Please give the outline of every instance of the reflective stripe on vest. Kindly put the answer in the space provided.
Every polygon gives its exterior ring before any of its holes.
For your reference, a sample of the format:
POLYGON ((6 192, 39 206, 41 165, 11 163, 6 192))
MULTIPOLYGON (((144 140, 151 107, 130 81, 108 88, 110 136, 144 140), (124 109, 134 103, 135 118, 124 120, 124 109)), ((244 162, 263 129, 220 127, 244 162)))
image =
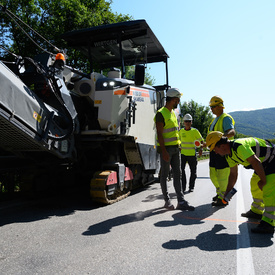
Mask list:
MULTIPOLYGON (((178 141, 178 138, 176 137, 172 137, 170 138, 164 138, 164 142, 166 146, 167 144, 168 143, 175 141, 178 141)), ((175 145, 176 145, 179 143, 177 142, 175 145)))
MULTIPOLYGON (((265 145, 267 146, 263 148, 266 148, 266 153, 263 160, 261 161, 262 163, 268 160, 269 160, 269 163, 274 157, 275 151, 273 147, 269 142, 265 140, 265 145)), ((252 138, 255 140, 256 146, 255 145, 256 149, 255 155, 260 159, 261 147, 261 146, 259 142, 256 138, 252 138)))
POLYGON ((263 200, 261 199, 254 198, 252 199, 256 202, 263 203, 263 200))
MULTIPOLYGON (((170 112, 166 107, 162 107, 158 112, 160 112, 163 116, 165 123, 164 127, 163 128, 163 133, 162 133, 164 141, 164 145, 166 146, 179 145, 180 143, 179 139, 178 126, 178 121, 176 116, 173 110, 170 112)), ((159 142, 157 142, 157 145, 160 146, 159 142)))
POLYGON ((275 206, 266 206, 265 209, 265 211, 272 212, 274 212, 275 210, 275 206))
POLYGON ((165 129, 163 131, 163 133, 169 133, 177 130, 177 128, 175 127, 167 129, 165 129))
POLYGON ((263 216, 264 216, 272 220, 274 220, 275 219, 275 215, 271 214, 267 212, 266 213, 266 209, 264 213, 263 212, 263 216))
POLYGON ((196 128, 191 127, 191 129, 187 130, 184 128, 180 130, 179 134, 181 142, 181 154, 182 154, 186 156, 195 156, 196 154, 196 147, 194 143, 197 140, 201 142, 203 140, 200 133, 199 132, 196 128))
POLYGON ((262 199, 258 199, 253 197, 253 199, 252 206, 261 211, 265 210, 264 209, 264 207, 262 207, 259 205, 263 203, 263 200, 262 199))
POLYGON ((261 211, 265 210, 264 209, 264 207, 262 207, 254 202, 253 201, 252 206, 261 211))

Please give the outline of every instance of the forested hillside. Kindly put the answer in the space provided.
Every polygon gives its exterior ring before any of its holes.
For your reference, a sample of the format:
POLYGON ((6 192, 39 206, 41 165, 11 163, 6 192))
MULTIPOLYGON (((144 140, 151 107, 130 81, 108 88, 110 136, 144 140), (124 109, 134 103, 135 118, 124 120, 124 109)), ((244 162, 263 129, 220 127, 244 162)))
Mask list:
POLYGON ((230 113, 234 119, 236 124, 235 125, 237 132, 245 135, 257 137, 267 139, 275 139, 275 107, 273 108, 262 109, 250 111, 238 111, 230 113))

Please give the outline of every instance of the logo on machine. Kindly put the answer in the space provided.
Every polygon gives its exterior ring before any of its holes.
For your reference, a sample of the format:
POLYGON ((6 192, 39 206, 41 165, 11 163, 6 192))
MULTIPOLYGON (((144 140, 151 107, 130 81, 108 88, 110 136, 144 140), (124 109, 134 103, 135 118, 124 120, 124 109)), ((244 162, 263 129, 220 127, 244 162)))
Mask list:
POLYGON ((38 113, 34 111, 33 114, 33 118, 36 120, 40 123, 42 118, 38 113))
MULTIPOLYGON (((144 102, 146 97, 147 99, 149 96, 149 91, 147 90, 135 88, 131 87, 129 94, 130 95, 132 96, 132 100, 136 102, 144 102)), ((124 90, 116 90, 115 92, 114 90, 114 95, 127 95, 126 91, 124 90)))
POLYGON ((138 102, 136 101, 140 102, 144 102, 144 98, 142 92, 140 91, 134 91, 132 92, 133 96, 133 101, 138 102))
POLYGON ((113 39, 114 40, 109 40, 94 42, 94 46, 96 47, 105 46, 116 44, 118 43, 117 40, 113 39))

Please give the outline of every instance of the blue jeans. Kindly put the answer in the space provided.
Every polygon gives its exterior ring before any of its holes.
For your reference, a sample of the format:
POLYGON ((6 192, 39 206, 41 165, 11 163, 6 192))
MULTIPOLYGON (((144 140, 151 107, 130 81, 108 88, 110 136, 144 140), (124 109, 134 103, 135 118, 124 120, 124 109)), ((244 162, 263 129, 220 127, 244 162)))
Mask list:
POLYGON ((164 161, 161 153, 161 164, 160 183, 163 195, 165 201, 168 201, 170 198, 167 188, 167 179, 169 172, 170 168, 170 164, 173 172, 173 183, 174 187, 177 197, 178 202, 180 202, 184 201, 184 197, 180 178, 180 152, 178 147, 176 146, 166 146, 166 149, 169 155, 169 162, 164 161))

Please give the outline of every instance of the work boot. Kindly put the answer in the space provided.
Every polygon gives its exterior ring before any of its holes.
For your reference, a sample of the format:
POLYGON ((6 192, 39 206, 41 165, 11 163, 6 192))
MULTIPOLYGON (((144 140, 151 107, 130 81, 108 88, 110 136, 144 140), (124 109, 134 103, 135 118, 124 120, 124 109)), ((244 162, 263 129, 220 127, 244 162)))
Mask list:
POLYGON ((260 214, 258 214, 254 212, 251 210, 247 211, 246 213, 242 213, 241 216, 244 217, 252 219, 256 219, 260 220, 262 219, 262 215, 260 214))
POLYGON ((175 209, 173 204, 172 204, 170 200, 169 200, 165 202, 164 208, 165 208, 169 210, 174 210, 175 209))
POLYGON ((212 198, 213 201, 217 201, 219 196, 218 195, 218 194, 212 198))
POLYGON ((257 227, 251 229, 252 234, 253 233, 266 234, 274 234, 274 226, 273 226, 266 222, 262 220, 261 220, 260 224, 256 226, 257 227))
POLYGON ((185 201, 178 203, 178 204, 176 208, 176 209, 180 210, 184 210, 193 211, 195 210, 195 207, 189 205, 187 201, 185 201))
POLYGON ((218 198, 217 200, 212 202, 212 206, 224 206, 228 205, 228 202, 221 200, 223 199, 218 198))

